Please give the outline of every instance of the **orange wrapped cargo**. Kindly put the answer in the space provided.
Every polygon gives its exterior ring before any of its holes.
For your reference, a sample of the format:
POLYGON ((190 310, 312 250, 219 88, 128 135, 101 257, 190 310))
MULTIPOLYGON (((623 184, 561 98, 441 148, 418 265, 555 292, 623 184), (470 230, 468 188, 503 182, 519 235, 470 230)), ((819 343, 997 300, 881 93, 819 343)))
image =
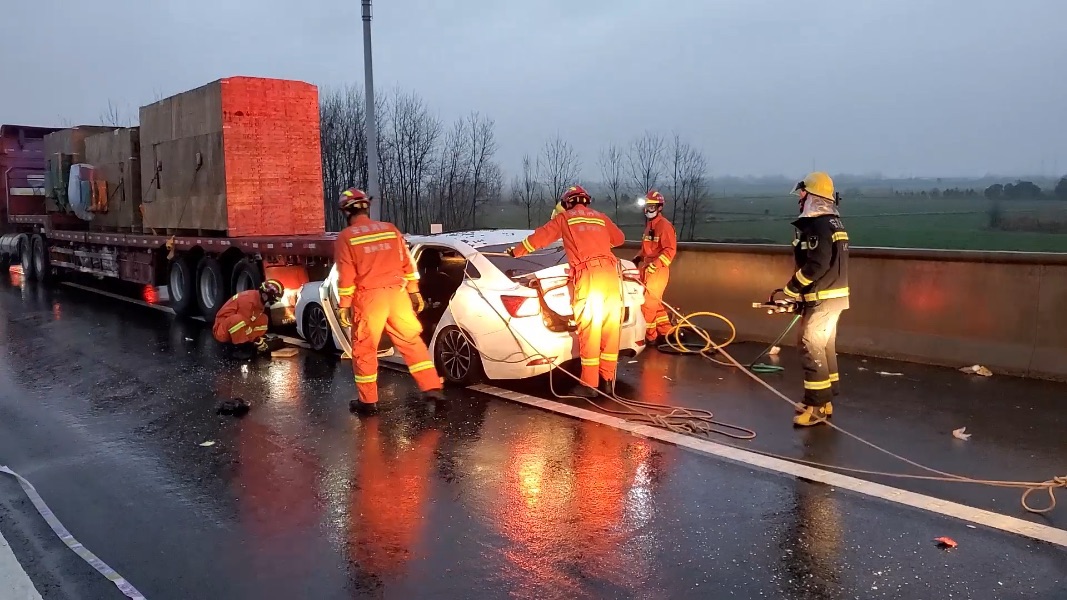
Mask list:
POLYGON ((141 174, 144 231, 161 234, 194 232, 199 235, 215 234, 236 237, 279 235, 311 235, 324 233, 324 217, 319 120, 318 91, 314 85, 297 81, 232 76, 140 108, 141 174))

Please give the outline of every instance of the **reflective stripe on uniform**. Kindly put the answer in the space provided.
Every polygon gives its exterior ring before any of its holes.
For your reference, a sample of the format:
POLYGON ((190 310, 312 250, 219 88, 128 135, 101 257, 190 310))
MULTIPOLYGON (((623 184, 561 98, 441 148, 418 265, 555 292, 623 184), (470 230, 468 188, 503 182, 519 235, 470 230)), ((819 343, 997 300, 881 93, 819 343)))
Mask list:
POLYGON ((265 325, 261 325, 263 326, 258 326, 254 328, 254 331, 267 331, 269 326, 265 325))
POLYGON ((598 366, 600 361, 599 357, 595 358, 581 358, 581 366, 598 366))
POLYGON ((661 316, 657 318, 656 318, 654 322, 655 324, 669 323, 669 317, 665 316, 661 316))
POLYGON ((408 273, 404 274, 403 279, 407 281, 415 281, 419 280, 419 276, 418 273, 408 273))
POLYGON ((829 376, 829 381, 834 382, 838 382, 840 379, 840 375, 837 373, 831 373, 829 376))
POLYGON ((433 361, 422 361, 414 364, 409 367, 409 372, 413 374, 419 372, 430 369, 434 368, 433 361))
POLYGON ((349 244, 354 246, 369 243, 387 240, 388 239, 397 239, 397 233, 390 231, 376 233, 363 235, 354 237, 349 239, 349 244))
POLYGON ((356 287, 354 286, 338 288, 338 296, 350 296, 354 294, 356 287))
POLYGON ((240 322, 232 326, 228 330, 231 335, 236 332, 240 330, 246 326, 246 321, 240 321, 240 322))
POLYGON ((618 362, 618 353, 602 353, 599 358, 600 361, 613 362, 618 362))
MULTIPOLYGON (((804 294, 803 299, 806 301, 813 301, 847 297, 849 297, 849 290, 848 286, 843 288, 840 288, 825 290, 814 293, 804 294)), ((785 293, 789 293, 787 289, 785 293)))
POLYGON ((377 379, 377 373, 369 375, 355 375, 355 383, 375 383, 377 379))
POLYGON ((792 298, 799 298, 800 294, 793 292, 787 285, 787 287, 783 289, 783 293, 788 296, 792 298))
POLYGON ((526 252, 531 252, 531 253, 536 251, 535 247, 527 240, 529 239, 523 239, 522 242, 523 247, 528 251, 526 252))
POLYGON ((819 381, 811 382, 813 381, 804 381, 804 388, 807 390, 816 390, 814 391, 829 389, 832 383, 828 378, 827 380, 819 381))
POLYGON ((653 330, 657 328, 656 322, 654 321, 646 324, 646 329, 649 330, 653 330))
POLYGON ((589 224, 596 225, 605 226, 605 222, 603 219, 587 217, 572 217, 567 220, 568 225, 572 225, 589 224))
POLYGON ((804 276, 801 270, 799 270, 795 273, 795 277, 802 286, 807 286, 814 282, 813 281, 804 276))
POLYGON ((849 239, 847 232, 841 231, 839 232, 835 232, 832 236, 832 242, 844 241, 848 241, 849 239))
POLYGON ((663 263, 664 267, 669 267, 672 261, 666 255, 662 255, 657 258, 663 263))

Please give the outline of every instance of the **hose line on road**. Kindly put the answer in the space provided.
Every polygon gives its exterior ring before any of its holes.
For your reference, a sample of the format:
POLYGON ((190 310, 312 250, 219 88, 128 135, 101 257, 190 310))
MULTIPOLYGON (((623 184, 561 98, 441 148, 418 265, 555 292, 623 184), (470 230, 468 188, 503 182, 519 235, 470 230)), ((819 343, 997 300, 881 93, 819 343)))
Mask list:
MULTIPOLYGON (((1058 505, 1054 490, 1067 488, 1067 476, 1057 476, 1042 482, 1034 482, 980 479, 956 474, 935 469, 904 457, 848 431, 826 419, 821 419, 830 427, 857 441, 889 456, 933 475, 920 475, 859 469, 839 466, 781 455, 748 447, 743 449, 767 456, 815 467, 833 469, 854 473, 895 478, 960 483, 966 483, 1022 490, 1021 505, 1028 512, 1042 514, 1052 511, 1058 505), (1029 503, 1030 495, 1039 491, 1046 491, 1049 497, 1049 505, 1044 508, 1034 508, 1029 503)), ((797 409, 801 409, 802 405, 791 400, 776 388, 756 375, 751 368, 744 366, 724 349, 726 344, 716 344, 705 330, 693 324, 689 318, 709 313, 695 313, 685 315, 664 301, 664 306, 677 317, 677 328, 683 327, 696 333, 707 344, 698 353, 704 358, 717 364, 724 364, 710 355, 715 352, 727 359, 729 365, 737 368, 776 396, 797 409)), ((786 330, 787 333, 798 320, 799 314, 786 330)), ((784 339, 785 331, 779 340, 784 339)))

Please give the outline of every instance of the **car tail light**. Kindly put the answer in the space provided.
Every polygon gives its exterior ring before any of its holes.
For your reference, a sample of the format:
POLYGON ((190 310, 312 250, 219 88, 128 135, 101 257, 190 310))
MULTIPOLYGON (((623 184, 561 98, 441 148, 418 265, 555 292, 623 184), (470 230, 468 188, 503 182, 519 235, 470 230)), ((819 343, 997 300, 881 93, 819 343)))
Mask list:
POLYGON ((512 296, 502 295, 501 301, 508 313, 515 318, 533 316, 539 313, 540 308, 536 297, 517 296, 512 296))

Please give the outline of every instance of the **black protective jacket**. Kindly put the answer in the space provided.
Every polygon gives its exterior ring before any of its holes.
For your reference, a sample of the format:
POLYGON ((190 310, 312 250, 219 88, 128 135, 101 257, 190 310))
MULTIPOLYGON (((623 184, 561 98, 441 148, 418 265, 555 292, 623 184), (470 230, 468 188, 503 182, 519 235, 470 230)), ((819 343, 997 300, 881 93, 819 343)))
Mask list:
POLYGON ((796 229, 793 244, 795 264, 797 269, 784 290, 787 296, 809 304, 815 304, 829 300, 848 309, 849 284, 848 279, 848 255, 849 239, 839 214, 823 214, 816 216, 802 216, 792 223, 796 229))

